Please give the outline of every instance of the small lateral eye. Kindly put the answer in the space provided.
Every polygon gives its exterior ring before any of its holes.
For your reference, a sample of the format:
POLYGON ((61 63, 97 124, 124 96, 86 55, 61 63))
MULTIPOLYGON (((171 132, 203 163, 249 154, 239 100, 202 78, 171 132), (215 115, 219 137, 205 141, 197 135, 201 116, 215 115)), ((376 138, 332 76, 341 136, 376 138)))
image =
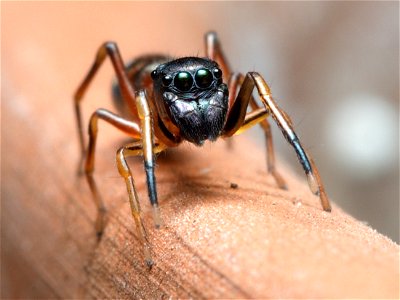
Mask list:
POLYGON ((195 76, 195 80, 198 87, 203 88, 208 88, 211 84, 213 81, 213 77, 210 71, 206 69, 200 69, 196 72, 195 76))
POLYGON ((172 78, 170 75, 164 75, 162 79, 162 82, 163 86, 167 87, 168 86, 170 85, 173 79, 172 78))
POLYGON ((215 68, 213 69, 213 73, 215 77, 215 78, 220 79, 222 76, 222 72, 219 68, 215 68))
POLYGON ((157 70, 153 70, 151 73, 151 77, 153 80, 156 79, 157 75, 158 75, 157 70))
POLYGON ((185 71, 181 71, 183 72, 179 72, 174 78, 174 86, 181 91, 189 91, 192 87, 193 83, 193 79, 190 73, 185 71))

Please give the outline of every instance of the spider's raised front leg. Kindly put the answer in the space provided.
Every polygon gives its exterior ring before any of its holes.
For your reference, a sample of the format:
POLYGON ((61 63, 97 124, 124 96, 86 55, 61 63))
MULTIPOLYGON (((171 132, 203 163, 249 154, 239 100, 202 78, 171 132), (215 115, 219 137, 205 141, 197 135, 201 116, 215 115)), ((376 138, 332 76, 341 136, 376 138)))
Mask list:
MULTIPOLYGON (((224 131, 225 136, 229 136, 248 128, 252 125, 260 122, 270 114, 281 130, 287 141, 292 145, 307 176, 309 187, 314 194, 319 195, 322 206, 325 211, 331 211, 331 206, 327 196, 321 179, 314 163, 307 154, 303 148, 295 132, 291 121, 287 114, 282 110, 278 106, 272 98, 269 87, 263 78, 257 72, 248 72, 243 82, 238 95, 231 110, 231 113, 228 117, 224 131), (259 108, 244 116, 249 101, 253 102, 255 99, 251 100, 254 87, 256 87, 264 108, 259 108)), ((255 108, 254 103, 252 108, 255 108)))

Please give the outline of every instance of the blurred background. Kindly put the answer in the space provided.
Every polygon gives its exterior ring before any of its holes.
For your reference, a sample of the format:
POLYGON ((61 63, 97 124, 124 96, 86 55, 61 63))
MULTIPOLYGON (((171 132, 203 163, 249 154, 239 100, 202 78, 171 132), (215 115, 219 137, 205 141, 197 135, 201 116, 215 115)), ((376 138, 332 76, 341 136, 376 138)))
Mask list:
MULTIPOLYGON (((234 72, 258 71, 266 78, 279 105, 291 116, 301 140, 317 164, 331 199, 350 214, 399 243, 399 2, 315 2, 196 2, 99 2, 47 3, 43 2, 23 3, 1 2, 2 56, 2 86, 12 83, 14 89, 29 89, 33 87, 19 85, 16 71, 23 71, 26 76, 41 77, 42 89, 51 92, 52 81, 65 80, 68 90, 56 92, 61 96, 50 104, 57 108, 57 101, 69 101, 73 92, 92 62, 98 46, 107 39, 117 42, 125 59, 148 52, 165 53, 173 56, 204 55, 203 34, 209 30, 217 31, 234 72), (54 51, 69 53, 61 59, 54 60, 54 51)), ((113 73, 108 62, 99 75, 89 97, 109 103, 110 83, 113 73)), ((287 145, 280 132, 274 128, 274 139, 279 157, 303 176, 293 150, 287 145)), ((263 135, 257 127, 246 133, 264 147, 263 135)), ((91 99, 84 110, 91 111, 99 105, 91 99)), ((8 124, 2 124, 3 131, 8 124)))

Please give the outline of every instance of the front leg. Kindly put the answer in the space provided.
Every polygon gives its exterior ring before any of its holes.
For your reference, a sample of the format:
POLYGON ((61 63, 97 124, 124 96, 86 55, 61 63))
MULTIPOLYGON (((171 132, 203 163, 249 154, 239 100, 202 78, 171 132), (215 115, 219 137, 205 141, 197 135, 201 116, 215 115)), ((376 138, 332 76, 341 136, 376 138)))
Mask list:
POLYGON ((161 220, 158 203, 157 195, 155 174, 154 173, 155 161, 154 157, 155 151, 161 151, 167 147, 162 144, 158 145, 157 149, 155 149, 154 139, 153 132, 153 125, 151 113, 149 105, 144 91, 142 90, 137 93, 136 99, 136 105, 140 121, 142 133, 142 150, 144 158, 144 164, 146 175, 149 196, 150 200, 153 210, 153 214, 155 225, 157 228, 161 226, 161 220))
POLYGON ((309 187, 314 194, 319 195, 322 206, 325 211, 331 211, 331 206, 327 196, 321 179, 314 163, 309 157, 303 148, 294 130, 292 122, 286 113, 278 107, 278 106, 271 96, 270 88, 262 77, 257 72, 249 72, 245 77, 237 98, 234 103, 238 108, 232 108, 233 113, 236 110, 238 111, 237 116, 239 121, 234 122, 234 117, 228 116, 227 124, 229 125, 225 133, 228 137, 236 132, 241 130, 242 126, 246 127, 246 122, 243 117, 243 108, 239 103, 243 103, 247 106, 250 100, 253 102, 252 97, 252 93, 255 87, 256 87, 261 100, 265 107, 265 110, 261 109, 254 111, 253 115, 247 122, 249 125, 251 120, 258 122, 268 113, 271 114, 286 139, 293 147, 304 170, 307 176, 309 187))
POLYGON ((322 206, 325 211, 331 211, 331 206, 318 171, 315 165, 303 148, 293 128, 292 122, 287 114, 282 110, 281 110, 273 99, 268 85, 262 77, 257 72, 249 72, 246 76, 242 86, 256 86, 258 93, 263 104, 270 112, 273 118, 281 130, 287 141, 292 145, 295 150, 299 160, 307 176, 310 189, 314 194, 319 195, 322 206))
POLYGON ((270 125, 266 118, 268 117, 269 111, 265 108, 260 108, 252 95, 253 87, 241 88, 242 81, 243 83, 244 76, 239 73, 233 73, 229 82, 229 101, 228 116, 224 128, 223 135, 228 137, 234 134, 238 134, 248 129, 256 124, 260 124, 260 125, 264 132, 267 151, 266 150, 267 168, 268 172, 273 176, 278 186, 283 189, 287 189, 286 182, 276 169, 275 164, 275 156, 270 125), (247 114, 247 109, 249 104, 252 106, 252 111, 247 114), (240 92, 236 98, 237 91, 240 87, 240 92))
POLYGON ((142 242, 146 264, 151 267, 153 263, 150 252, 150 246, 140 213, 140 206, 131 171, 126 161, 126 157, 132 156, 143 155, 144 159, 144 167, 145 171, 149 197, 153 210, 154 223, 157 228, 162 224, 161 220, 157 197, 156 182, 154 172, 155 161, 154 154, 164 150, 167 146, 159 142, 154 144, 152 117, 149 106, 144 91, 139 91, 135 100, 140 120, 141 136, 141 141, 136 142, 125 146, 121 148, 117 151, 116 160, 119 173, 125 180, 131 208, 131 212, 135 222, 141 242, 142 242))
MULTIPOLYGON (((151 268, 153 261, 151 257, 151 248, 150 244, 148 240, 147 234, 141 215, 141 210, 137 192, 135 188, 133 176, 131 171, 126 161, 126 157, 133 156, 144 155, 145 152, 143 143, 139 141, 127 145, 120 148, 117 152, 116 157, 116 161, 119 173, 124 179, 128 193, 129 201, 131 209, 131 213, 136 225, 138 235, 143 247, 143 251, 145 259, 147 266, 151 268)), ((165 147, 160 144, 155 147, 155 152, 161 152, 165 147)), ((160 224, 161 222, 158 211, 157 209, 157 217, 156 224, 160 224)), ((152 181, 154 188, 155 190, 155 181, 152 181)))

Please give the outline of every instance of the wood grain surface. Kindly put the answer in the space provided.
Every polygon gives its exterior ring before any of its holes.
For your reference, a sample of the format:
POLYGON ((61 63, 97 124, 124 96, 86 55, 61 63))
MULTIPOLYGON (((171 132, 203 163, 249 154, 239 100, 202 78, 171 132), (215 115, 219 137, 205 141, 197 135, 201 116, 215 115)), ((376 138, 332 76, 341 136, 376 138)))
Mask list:
MULTIPOLYGON (((76 175, 79 150, 72 105, 72 93, 91 62, 82 58, 77 62, 87 61, 83 66, 69 58, 78 56, 79 51, 63 42, 63 38, 51 31, 47 52, 31 39, 21 40, 23 30, 11 29, 3 36, 8 45, 3 50, 6 59, 2 68, 1 255, 1 298, 140 298, 144 299, 189 298, 399 298, 399 246, 334 205, 332 213, 323 212, 318 199, 309 191, 304 178, 296 179, 287 168, 279 164, 282 173, 288 181, 289 191, 280 190, 266 171, 264 149, 256 147, 243 136, 234 137, 232 150, 222 141, 199 148, 187 144, 158 155, 156 174, 164 226, 158 230, 154 228, 148 203, 143 166, 140 158, 130 160, 140 197, 155 264, 151 271, 146 268, 130 211, 124 184, 115 166, 115 151, 128 140, 115 130, 100 124, 95 176, 108 208, 107 223, 103 238, 97 243, 94 227, 96 212, 86 181, 76 175)), ((108 95, 95 88, 90 95, 91 99, 108 99, 108 95)), ((108 78, 96 82, 97 87, 110 84, 108 78)), ((94 105, 92 100, 84 109, 88 115, 94 105)))
POLYGON ((27 123, 27 118, 13 108, 13 96, 6 97, 4 121, 8 129, 3 138, 5 159, 2 163, 2 293, 8 297, 38 297, 149 298, 178 297, 182 298, 321 297, 396 297, 398 290, 398 246, 372 229, 348 216, 335 206, 332 213, 323 212, 317 198, 309 192, 305 182, 295 180, 288 172, 284 173, 289 182, 290 191, 280 191, 265 170, 265 161, 261 150, 257 149, 244 139, 235 139, 233 151, 228 151, 224 142, 198 148, 187 146, 159 155, 157 173, 160 200, 165 226, 158 231, 152 226, 141 160, 131 160, 150 236, 155 265, 151 271, 146 269, 130 212, 123 181, 119 176, 113 161, 115 145, 102 145, 99 150, 96 177, 108 208, 108 223, 102 240, 98 243, 94 231, 95 210, 85 179, 76 177, 77 147, 65 146, 59 134, 61 129, 35 117, 35 125, 21 127, 21 123, 27 123), (239 186, 233 189, 230 183, 235 183, 239 186))

